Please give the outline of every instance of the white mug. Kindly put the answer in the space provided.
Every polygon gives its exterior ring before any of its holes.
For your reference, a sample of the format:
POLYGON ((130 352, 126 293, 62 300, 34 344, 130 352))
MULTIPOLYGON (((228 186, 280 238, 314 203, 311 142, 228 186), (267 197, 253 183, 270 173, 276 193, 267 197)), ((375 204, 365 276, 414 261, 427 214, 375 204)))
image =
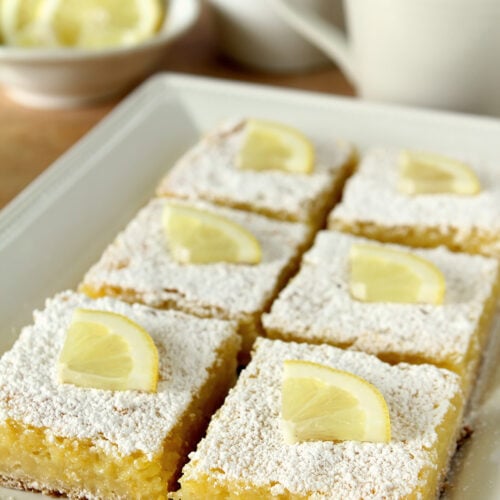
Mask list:
POLYGON ((363 98, 450 109, 496 114, 500 112, 500 0, 344 0, 348 37, 311 10, 300 0, 268 0, 283 19, 334 59, 363 98))
MULTIPOLYGON (((304 70, 327 63, 328 59, 325 55, 281 18, 274 10, 268 0, 208 0, 213 11, 219 47, 223 53, 232 59, 251 67, 274 72, 292 72, 304 70)), ((343 18, 341 0, 303 0, 309 9, 338 26, 343 22, 343 18)))

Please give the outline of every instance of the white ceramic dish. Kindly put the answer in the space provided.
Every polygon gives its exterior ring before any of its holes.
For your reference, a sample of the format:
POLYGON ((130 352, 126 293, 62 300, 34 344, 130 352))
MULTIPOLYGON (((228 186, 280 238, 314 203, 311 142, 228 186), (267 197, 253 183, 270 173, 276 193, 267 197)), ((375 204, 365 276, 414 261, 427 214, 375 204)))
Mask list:
MULTIPOLYGON (((223 118, 248 115, 283 121, 320 136, 345 136, 362 147, 378 145, 406 146, 433 150, 457 148, 466 153, 478 155, 488 160, 500 160, 500 122, 495 120, 373 104, 315 94, 175 75, 159 75, 146 82, 82 140, 34 182, 0 213, 0 353, 12 346, 21 326, 30 322, 32 309, 42 306, 45 298, 62 289, 75 286, 81 277, 119 230, 151 195, 157 182, 184 150, 197 140, 201 132, 212 127, 223 118)), ((499 366, 500 322, 496 323, 495 332, 498 342, 489 346, 489 364, 484 374, 483 391, 477 393, 477 429, 465 450, 465 457, 459 463, 449 496, 455 500, 478 498, 485 500, 500 498, 500 479, 498 472, 500 461, 500 371, 499 366)), ((0 499, 36 499, 37 495, 0 489, 0 499)))
POLYGON ((0 84, 4 86, 6 93, 15 100, 25 105, 39 107, 71 107, 84 105, 113 96, 125 90, 152 71, 165 54, 169 44, 193 25, 199 15, 199 0, 165 0, 167 16, 157 35, 138 45, 100 50, 90 50, 67 48, 41 49, 0 46, 0 84))

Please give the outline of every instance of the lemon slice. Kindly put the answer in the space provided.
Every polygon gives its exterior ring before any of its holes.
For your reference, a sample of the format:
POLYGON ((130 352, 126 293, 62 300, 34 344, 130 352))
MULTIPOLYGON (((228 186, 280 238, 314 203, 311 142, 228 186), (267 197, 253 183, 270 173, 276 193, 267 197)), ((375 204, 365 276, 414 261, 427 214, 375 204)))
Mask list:
POLYGON ((473 195, 478 193, 481 188, 478 178, 469 166, 457 160, 442 156, 428 153, 404 151, 400 157, 400 172, 398 188, 401 192, 411 195, 418 194, 448 193, 462 195, 473 195))
POLYGON ((221 262, 255 264, 261 261, 262 252, 259 242, 249 231, 232 221, 219 215, 195 208, 171 203, 166 203, 163 214, 163 222, 167 237, 169 249, 174 259, 181 263, 202 264, 221 262))
POLYGON ((95 310, 76 309, 65 340, 58 362, 59 379, 63 383, 68 383, 83 387, 113 390, 138 390, 156 392, 158 377, 158 354, 156 346, 148 333, 141 327, 126 317, 115 313, 95 310))
POLYGON ((245 134, 242 145, 237 156, 236 163, 239 168, 255 170, 279 170, 284 172, 300 174, 307 174, 312 172, 314 164, 314 148, 310 141, 299 131, 290 127, 277 123, 258 120, 248 120, 245 127, 245 134))
POLYGON ((289 360, 284 362, 282 389, 282 428, 285 441, 290 444, 305 441, 349 441, 389 442, 391 438, 391 428, 388 408, 383 396, 376 387, 359 376, 312 362, 297 360, 289 360))
POLYGON ((164 14, 161 0, 47 0, 49 4, 44 17, 51 26, 59 45, 91 49, 95 49, 136 44, 152 36, 160 27, 164 14))
POLYGON ((41 21, 46 0, 2 0, 0 3, 0 27, 4 43, 8 45, 30 47, 53 45, 54 41, 51 33, 46 28, 41 21))
POLYGON ((438 268, 431 262, 412 253, 366 244, 358 244, 351 247, 349 256, 350 262, 350 293, 356 299, 367 302, 427 303, 432 304, 441 304, 444 299, 446 285, 444 276, 438 268))

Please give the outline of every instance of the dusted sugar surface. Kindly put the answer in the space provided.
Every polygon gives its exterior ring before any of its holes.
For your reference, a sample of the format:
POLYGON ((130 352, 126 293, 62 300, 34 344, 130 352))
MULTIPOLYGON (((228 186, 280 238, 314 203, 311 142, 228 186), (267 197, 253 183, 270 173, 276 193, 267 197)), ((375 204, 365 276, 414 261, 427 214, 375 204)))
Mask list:
POLYGON ((208 379, 210 369, 217 360, 217 351, 235 332, 235 325, 230 322, 195 318, 175 311, 157 311, 141 305, 129 305, 114 299, 105 298, 94 301, 74 292, 64 292, 47 301, 45 310, 34 312, 34 324, 24 328, 17 342, 0 360, 0 422, 9 419, 39 428, 46 428, 46 436, 82 439, 89 439, 97 446, 112 454, 128 455, 136 451, 143 452, 149 459, 161 452, 163 442, 208 379), (125 315, 148 331, 158 348, 160 365, 157 394, 134 391, 111 391, 81 388, 68 384, 59 384, 57 378, 57 361, 75 308, 99 309, 125 315))
MULTIPOLYGON (((211 422, 206 437, 192 454, 181 481, 195 481, 197 477, 209 475, 211 481, 224 483, 239 482, 251 489, 266 487, 273 496, 288 493, 311 498, 337 498, 348 499, 371 498, 401 498, 411 493, 426 481, 418 475, 427 467, 436 468, 437 428, 444 420, 452 405, 451 400, 461 401, 458 377, 451 372, 428 365, 389 365, 367 354, 341 350, 333 347, 291 343, 258 338, 253 360, 241 374, 236 387, 232 389, 221 410, 211 422), (299 359, 320 363, 359 375, 375 385, 382 393, 388 405, 392 429, 391 443, 331 442, 308 442, 292 445, 284 444, 280 427, 282 363, 287 359, 299 359)), ((447 433, 452 436, 455 429, 449 429, 447 433)))
POLYGON ((336 207, 330 216, 331 220, 340 220, 348 223, 357 221, 370 222, 384 226, 410 226, 437 227, 445 230, 451 226, 467 233, 474 228, 499 235, 498 247, 500 251, 500 186, 499 163, 495 164, 463 159, 475 172, 479 179, 482 189, 480 193, 470 196, 446 194, 435 194, 410 196, 399 192, 397 186, 399 171, 398 158, 402 151, 377 149, 366 154, 352 178, 347 182, 341 203, 336 207))
POLYGON ((166 194, 193 199, 200 198, 271 214, 280 214, 291 220, 310 221, 311 213, 318 200, 331 191, 334 185, 342 175, 342 168, 352 161, 354 151, 351 145, 343 141, 321 141, 311 138, 315 147, 316 158, 314 170, 311 174, 293 174, 275 170, 257 171, 239 169, 236 164, 236 159, 245 137, 245 120, 235 120, 227 122, 207 136, 184 156, 178 162, 162 181, 158 188, 158 195, 166 194))
POLYGON ((209 313, 237 319, 241 315, 258 313, 273 296, 281 276, 297 257, 310 238, 310 230, 306 225, 273 220, 256 214, 214 206, 203 202, 176 202, 213 212, 226 217, 246 228, 258 239, 262 248, 262 261, 255 265, 219 263, 207 264, 179 264, 171 258, 162 219, 163 209, 168 200, 161 198, 151 201, 105 251, 100 261, 90 269, 83 281, 84 288, 98 289, 104 287, 112 287, 126 293, 130 291, 135 299, 156 308, 171 301, 196 313, 209 313))
POLYGON ((471 341, 477 329, 486 303, 494 291, 498 275, 498 263, 495 259, 451 252, 443 247, 421 250, 385 244, 333 231, 323 231, 318 234, 314 246, 304 255, 301 270, 282 292, 274 303, 270 313, 262 319, 266 330, 280 331, 280 337, 300 338, 315 341, 326 341, 376 354, 383 352, 412 355, 424 357, 426 361, 454 365, 463 363, 471 341), (442 272, 447 282, 444 305, 380 303, 366 303, 353 299, 349 292, 349 252, 352 245, 362 243, 409 251, 434 263, 442 272))

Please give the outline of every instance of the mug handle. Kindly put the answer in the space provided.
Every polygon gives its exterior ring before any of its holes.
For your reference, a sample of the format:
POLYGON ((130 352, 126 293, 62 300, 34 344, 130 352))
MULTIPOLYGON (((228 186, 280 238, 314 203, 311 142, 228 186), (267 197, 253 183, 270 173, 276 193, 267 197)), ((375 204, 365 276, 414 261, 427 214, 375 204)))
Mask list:
POLYGON ((307 8, 302 1, 296 2, 292 0, 268 0, 275 11, 287 23, 336 62, 347 78, 356 86, 357 78, 354 61, 347 38, 340 29, 327 22, 317 13, 307 8))

